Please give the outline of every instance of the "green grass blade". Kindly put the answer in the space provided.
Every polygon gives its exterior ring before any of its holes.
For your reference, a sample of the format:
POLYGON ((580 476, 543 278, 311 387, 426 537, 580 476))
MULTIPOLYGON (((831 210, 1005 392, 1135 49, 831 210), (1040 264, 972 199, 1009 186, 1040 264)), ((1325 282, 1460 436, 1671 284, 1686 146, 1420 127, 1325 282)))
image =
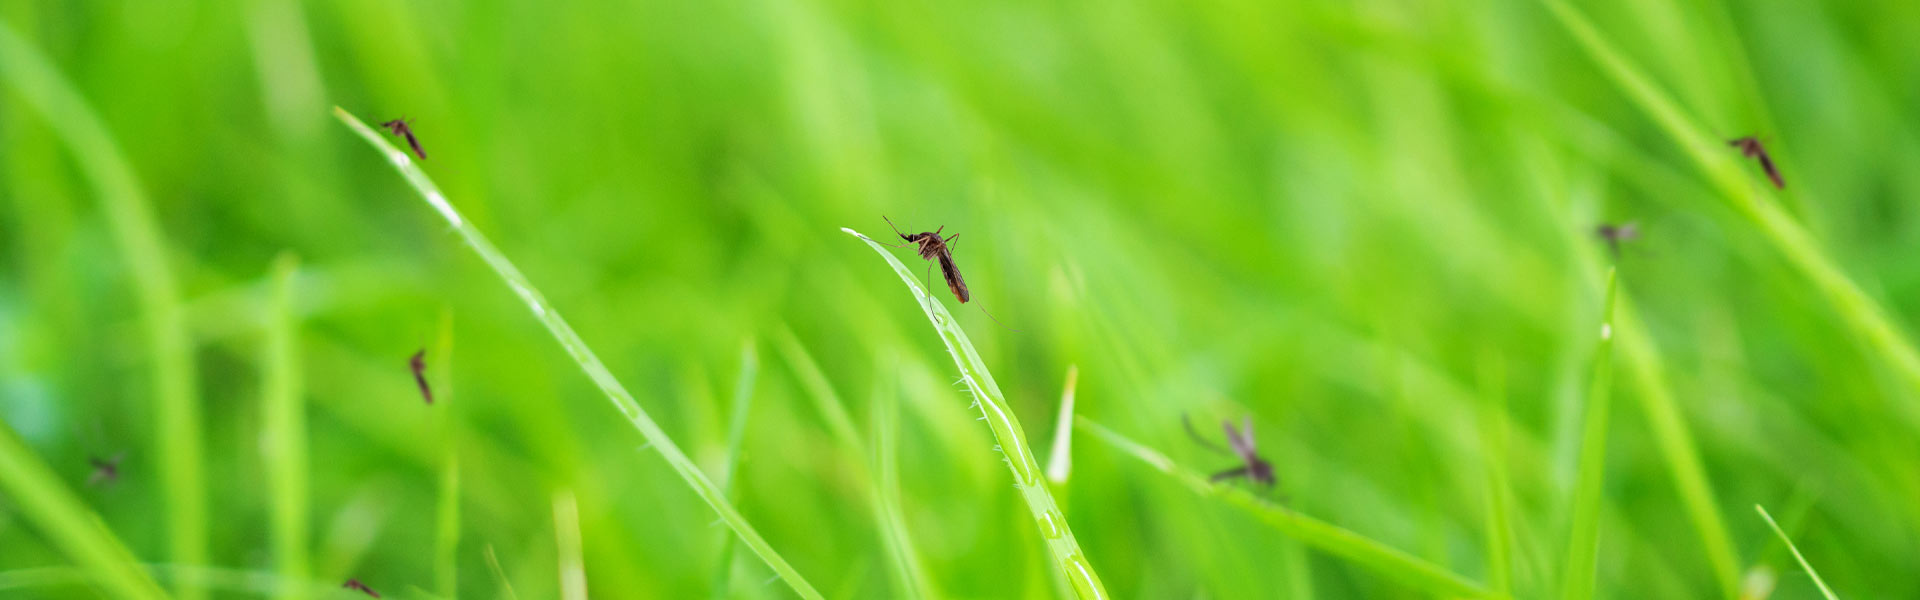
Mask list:
POLYGON ((843 228, 845 232, 862 240, 883 257, 905 283, 943 341, 996 438, 1019 489, 1053 557, 1080 598, 1106 598, 1105 588, 1080 548, 1049 490, 1041 479, 1040 469, 1016 417, 1007 405, 999 388, 962 329, 940 301, 930 296, 920 284, 917 276, 883 246, 854 230, 843 228))
POLYGON ((1071 450, 1072 432, 1072 421, 1075 414, 1075 394, 1078 376, 1077 366, 1070 366, 1066 378, 1052 445, 1049 451, 1049 458, 1046 470, 1047 478, 1056 485, 1064 484, 1070 475, 1072 463, 1071 450))
POLYGON ((436 342, 429 356, 429 375, 435 403, 433 419, 438 422, 442 452, 437 494, 434 570, 437 594, 450 600, 458 600, 458 548, 460 537, 460 485, 459 448, 461 436, 461 423, 456 413, 455 388, 452 375, 453 345, 453 319, 451 311, 443 311, 436 342))
POLYGON ((1487 549, 1489 586, 1496 594, 1511 595, 1513 523, 1512 487, 1507 464, 1508 442, 1508 416, 1503 366, 1490 352, 1481 361, 1480 435, 1482 439, 1486 474, 1487 549))
MULTIPOLYGON (((1700 126, 1643 71, 1614 46, 1579 10, 1563 0, 1543 0, 1558 20, 1572 33, 1575 39, 1642 110, 1646 111, 1685 151, 1735 210, 1748 217, 1783 256, 1812 282, 1852 330, 1873 347, 1904 382, 1914 390, 1920 390, 1920 352, 1888 317, 1884 307, 1867 295, 1828 257, 1809 233, 1777 204, 1759 197, 1753 167, 1739 163, 1738 154, 1726 146, 1723 137, 1700 126)), ((1920 426, 1920 407, 1909 401, 1897 405, 1894 410, 1912 426, 1920 426)))
POLYGON ((862 455, 866 452, 844 403, 811 355, 788 327, 783 324, 777 329, 774 341, 775 345, 800 381, 835 437, 844 445, 862 455))
POLYGON ((1479 584, 1434 564, 1351 531, 1310 517, 1273 503, 1241 488, 1209 482, 1205 476, 1180 467, 1164 454, 1140 444, 1081 416, 1076 419, 1076 427, 1170 476, 1201 495, 1220 499, 1240 509, 1298 541, 1400 582, 1412 588, 1444 597, 1467 598, 1501 598, 1479 584))
MULTIPOLYGON (((909 597, 922 599, 939 598, 937 590, 930 584, 924 563, 905 521, 899 492, 896 433, 899 427, 895 389, 892 379, 887 379, 888 384, 877 385, 871 408, 871 427, 874 467, 871 485, 874 505, 883 540, 896 576, 909 597)), ((876 369, 880 377, 887 377, 888 370, 876 369)))
MULTIPOLYGON (((0 77, 34 110, 39 113, 68 148, 102 202, 114 243, 130 272, 152 370, 159 477, 163 489, 171 559, 178 564, 197 565, 206 563, 207 522, 200 407, 194 388, 196 369, 192 346, 161 228, 134 174, 109 132, 87 103, 38 51, 19 38, 7 24, 0 23, 0 77)), ((177 590, 192 599, 203 595, 189 584, 177 590)))
POLYGON ((1839 600, 1835 594, 1797 548, 1793 542, 1766 510, 1760 505, 1756 504, 1755 509, 1788 548, 1800 565, 1807 573, 1827 600, 1839 600))
POLYGON ((428 203, 509 286, 619 411, 686 482, 750 548, 804 598, 821 598, 820 594, 776 552, 646 412, 587 345, 517 268, 451 206, 445 196, 405 153, 391 144, 377 132, 344 110, 336 107, 335 116, 385 156, 428 203))
MULTIPOLYGON (((735 477, 741 458, 746 428, 751 407, 751 401, 759 368, 757 352, 753 341, 749 340, 743 344, 740 368, 736 380, 730 409, 726 455, 718 482, 723 492, 734 498, 737 487, 735 477)), ((723 540, 712 585, 712 598, 721 599, 729 597, 734 551, 733 539, 723 540)))
POLYGON ((509 600, 518 600, 518 596, 504 570, 501 566, 496 553, 492 545, 488 544, 484 550, 485 560, 500 589, 500 596, 509 600))
MULTIPOLYGON (((269 536, 274 553, 275 571, 283 580, 302 581, 308 579, 310 571, 309 476, 307 429, 298 348, 298 327, 294 313, 298 260, 290 254, 283 254, 276 260, 273 273, 273 296, 268 311, 263 371, 262 418, 262 449, 270 512, 269 536)), ((303 598, 306 590, 295 585, 282 589, 282 598, 303 598)))
POLYGON ((1569 545, 1562 580, 1560 597, 1567 600, 1587 600, 1593 596, 1598 553, 1600 512, 1604 503, 1603 494, 1612 375, 1613 311, 1617 294, 1617 273, 1609 270, 1598 342, 1584 411, 1576 483, 1573 491, 1569 545))
POLYGON ((26 446, 4 420, 0 420, 0 492, 4 492, 18 512, 36 525, 43 535, 77 564, 91 573, 93 581, 118 598, 166 598, 165 594, 140 566, 133 556, 83 501, 61 483, 57 475, 26 446))
POLYGON ((584 560, 577 502, 571 491, 562 490, 553 493, 552 502, 556 540, 557 568, 559 576, 560 599, 568 600, 588 600, 588 584, 584 570, 584 560))

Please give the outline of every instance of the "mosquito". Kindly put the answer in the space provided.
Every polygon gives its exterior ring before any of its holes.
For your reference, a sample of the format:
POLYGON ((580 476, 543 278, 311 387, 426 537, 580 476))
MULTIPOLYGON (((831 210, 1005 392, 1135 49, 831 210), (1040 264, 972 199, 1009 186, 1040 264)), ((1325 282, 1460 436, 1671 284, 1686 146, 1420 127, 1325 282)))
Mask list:
POLYGON ((89 478, 89 485, 98 485, 102 483, 117 483, 120 476, 119 466, 125 454, 119 454, 109 459, 90 458, 89 462, 94 470, 89 478))
POLYGON ((381 126, 390 130, 393 135, 403 137, 420 160, 426 160, 426 154, 405 119, 396 119, 382 123, 381 126))
POLYGON ((1620 250, 1622 242, 1630 242, 1639 239, 1640 233, 1636 222, 1629 222, 1619 225, 1604 223, 1595 228, 1596 233, 1608 246, 1615 259, 1620 258, 1620 250))
POLYGON ((356 579, 348 579, 341 587, 345 589, 360 591, 373 598, 381 598, 380 594, 365 585, 356 579))
POLYGON ((430 405, 433 403, 433 396, 426 375, 425 351, 423 347, 409 359, 409 366, 425 402, 430 405))
POLYGON ((1183 424, 1191 437, 1202 446, 1215 451, 1234 455, 1241 459, 1245 465, 1213 474, 1209 480, 1216 482, 1243 476, 1264 487, 1270 488, 1274 486, 1276 481, 1272 465, 1257 455, 1250 417, 1244 418, 1241 429, 1236 430, 1230 420, 1223 420, 1222 425, 1232 450, 1223 449, 1206 440, 1195 430, 1187 416, 1183 414, 1182 418, 1183 424))
POLYGON ((1744 157, 1757 159, 1762 168, 1777 189, 1785 189, 1784 181, 1769 155, 1758 138, 1751 136, 1747 136, 1728 141, 1729 146, 1739 148, 1744 157))
MULTIPOLYGON (((909 243, 917 245, 917 253, 922 259, 937 262, 950 291, 960 303, 964 304, 970 301, 970 292, 961 273, 953 261, 950 243, 957 238, 958 233, 942 238, 940 234, 944 229, 944 225, 931 232, 924 232, 913 234, 902 233, 887 217, 883 216, 899 237, 909 243)), ((930 262, 927 271, 923 276, 924 281, 930 281, 930 272, 934 263, 930 262)), ((982 313, 999 323, 998 319, 981 309, 982 313)), ((885 244, 894 247, 907 247, 902 245, 885 244)))

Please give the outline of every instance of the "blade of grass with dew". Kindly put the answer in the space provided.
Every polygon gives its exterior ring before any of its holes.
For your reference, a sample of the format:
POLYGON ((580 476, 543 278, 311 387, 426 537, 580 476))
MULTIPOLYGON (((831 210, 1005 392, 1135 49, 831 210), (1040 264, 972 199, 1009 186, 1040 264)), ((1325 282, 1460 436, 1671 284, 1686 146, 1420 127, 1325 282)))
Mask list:
POLYGON ((1063 390, 1053 441, 1046 470, 1046 477, 1056 485, 1064 485, 1071 473, 1071 440, 1072 420, 1075 413, 1075 394, 1078 376, 1077 365, 1070 365, 1063 390))
MULTIPOLYGON (((726 455, 718 483, 722 491, 730 497, 734 496, 736 473, 740 462, 746 427, 759 366, 755 343, 750 339, 743 343, 739 372, 736 378, 730 409, 726 455)), ((721 599, 729 597, 734 551, 732 535, 722 541, 712 584, 712 598, 721 599)))
MULTIPOLYGON (((1681 146, 1736 211, 1748 217, 1774 247, 1817 288, 1857 336, 1867 341, 1910 388, 1920 392, 1920 352, 1891 320, 1883 307, 1855 284, 1820 247, 1810 234, 1777 204, 1756 196, 1753 178, 1743 175, 1739 164, 1720 139, 1701 127, 1639 68, 1626 57, 1579 10, 1563 0, 1541 0, 1608 75, 1681 146)), ((1920 427, 1920 408, 1910 398, 1892 408, 1909 426, 1920 427)))
MULTIPOLYGON (((271 514, 269 534, 272 541, 276 574, 288 580, 306 580, 310 574, 309 475, 307 428, 300 370, 298 332, 293 304, 297 295, 298 260, 291 253, 284 253, 274 262, 272 302, 267 308, 266 347, 263 353, 262 436, 263 461, 271 514)), ((284 589, 282 598, 301 598, 303 590, 297 586, 284 589)))
POLYGON ((24 444, 4 419, 0 419, 0 489, 17 512, 35 525, 42 535, 77 564, 92 574, 93 581, 116 596, 126 598, 165 598, 166 594, 141 568, 134 557, 87 505, 62 483, 54 471, 24 444))
POLYGON ((871 444, 874 449, 871 485, 874 507, 891 565, 908 597, 924 599, 939 598, 939 594, 930 583, 924 564, 905 521, 899 491, 896 434, 899 430, 896 382, 888 377, 899 369, 876 368, 875 394, 871 403, 871 444))
POLYGON ((570 491, 563 490, 553 493, 552 506, 556 539, 556 554, 560 596, 563 600, 584 600, 588 598, 587 582, 584 570, 581 535, 577 503, 575 498, 570 491))
POLYGON ((1481 585, 1434 564, 1351 531, 1310 517, 1264 499, 1242 488, 1210 482, 1205 476, 1180 467, 1170 458, 1084 417, 1076 417, 1077 428, 1159 470, 1203 496, 1221 499, 1304 544, 1349 561, 1418 590, 1445 597, 1468 598, 1502 598, 1481 585))
POLYGON ((511 584, 510 580, 502 568, 492 545, 488 544, 484 550, 485 560, 501 591, 501 596, 510 600, 518 600, 518 596, 511 584))
POLYGON ((1486 544, 1489 586, 1495 594, 1511 595, 1513 515, 1511 483, 1507 469, 1507 435, 1508 421, 1504 368, 1495 352, 1486 351, 1480 360, 1480 434, 1482 438, 1486 476, 1485 502, 1488 527, 1486 544))
POLYGON ((940 301, 929 295, 912 272, 882 245, 851 229, 843 227, 842 231, 863 241, 884 258, 908 287, 946 346, 996 439, 1033 518, 1053 557, 1080 598, 1107 598, 1105 588, 1081 549, 1047 486, 1041 479, 1040 469, 1016 417, 1007 405, 996 383, 962 329, 940 301))
POLYGON ((767 543, 750 524, 646 412, 587 345, 509 260, 455 210, 437 187, 402 150, 395 147, 375 131, 343 109, 335 106, 334 113, 337 118, 385 156, 426 201, 509 286, 612 403, 688 484, 746 544, 803 598, 816 599, 821 595, 767 543))
MULTIPOLYGON (((134 174, 111 135, 83 97, 55 69, 46 58, 16 35, 11 27, 0 22, 0 77, 42 117, 68 148, 102 202, 113 241, 130 272, 151 365, 157 435, 156 457, 164 496, 171 560, 181 564, 205 564, 207 525, 200 406, 194 390, 197 368, 174 273, 167 260, 168 253, 162 230, 134 174)), ((183 596, 194 599, 204 595, 189 585, 176 590, 183 596)))
POLYGON ((1607 275, 1605 297, 1599 335, 1583 417, 1576 481, 1573 491, 1569 542, 1560 595, 1564 600, 1589 600, 1594 593, 1599 541, 1599 525, 1603 500, 1612 373, 1613 312, 1617 291, 1617 273, 1610 269, 1607 275))
POLYGON ((458 576, 457 557, 460 534, 460 509, 459 446, 461 442, 461 423, 455 412, 452 370, 453 334, 453 317, 451 310, 443 309, 429 369, 435 404, 429 407, 433 413, 432 419, 436 421, 442 450, 437 495, 434 569, 437 594, 450 600, 457 600, 458 576))
POLYGON ((1787 547, 1801 566, 1807 573, 1827 600, 1839 600, 1835 594, 1797 548, 1793 542, 1766 510, 1760 505, 1756 504, 1755 509, 1787 547))

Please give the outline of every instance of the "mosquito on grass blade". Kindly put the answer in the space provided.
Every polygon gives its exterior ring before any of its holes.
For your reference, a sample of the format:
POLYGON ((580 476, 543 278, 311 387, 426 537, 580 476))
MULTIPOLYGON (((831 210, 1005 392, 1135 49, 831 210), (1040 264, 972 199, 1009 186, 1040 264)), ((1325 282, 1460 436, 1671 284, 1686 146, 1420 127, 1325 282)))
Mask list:
POLYGON ((1243 476, 1266 488, 1272 488, 1277 481, 1271 464, 1257 455, 1250 417, 1245 418, 1240 429, 1236 430, 1230 420, 1223 420, 1222 425, 1231 447, 1231 451, 1218 447, 1201 436, 1192 426, 1189 418, 1183 414, 1182 419, 1183 425, 1196 442, 1209 449, 1237 456, 1244 464, 1238 467, 1213 474, 1209 480, 1216 482, 1243 476))
POLYGON ((408 121, 404 119, 396 119, 382 123, 381 127, 389 129, 393 135, 403 137, 420 160, 426 160, 426 154, 409 126, 408 121))
MULTIPOLYGON (((958 237, 958 233, 942 238, 940 234, 945 226, 938 227, 935 231, 912 234, 903 233, 884 214, 883 217, 900 238, 917 246, 916 252, 923 259, 935 262, 939 265, 950 291, 960 303, 964 304, 970 301, 970 292, 962 275, 953 260, 950 242, 958 237)), ((982 307, 980 311, 1009 331, 1019 331, 1006 326, 982 307)), ((923 278, 930 290, 930 272, 933 265, 931 262, 923 278)), ((884 244, 893 247, 910 247, 904 245, 884 244)), ((929 295, 928 302, 933 301, 929 295)))
POLYGON ((1762 168, 1777 189, 1784 189, 1785 185, 1782 177, 1759 139, 1753 136, 1747 136, 1728 141, 1729 146, 1739 148, 1744 157, 1757 159, 1762 168))
POLYGON ((424 358, 425 350, 421 349, 409 359, 409 366, 425 402, 430 405, 434 402, 429 384, 425 374, 426 366, 424 358))
POLYGON ((1629 242, 1639 239, 1640 234, 1637 222, 1629 222, 1621 225, 1607 224, 1602 224, 1595 228, 1596 233, 1608 246, 1615 259, 1620 257, 1622 242, 1629 242))
POLYGON ((379 594, 356 579, 348 579, 341 587, 345 589, 360 591, 373 598, 382 598, 379 594))
POLYGON ((89 485, 98 485, 102 483, 117 483, 120 476, 119 467, 124 457, 124 453, 116 455, 110 459, 90 458, 89 462, 93 470, 89 478, 89 485))

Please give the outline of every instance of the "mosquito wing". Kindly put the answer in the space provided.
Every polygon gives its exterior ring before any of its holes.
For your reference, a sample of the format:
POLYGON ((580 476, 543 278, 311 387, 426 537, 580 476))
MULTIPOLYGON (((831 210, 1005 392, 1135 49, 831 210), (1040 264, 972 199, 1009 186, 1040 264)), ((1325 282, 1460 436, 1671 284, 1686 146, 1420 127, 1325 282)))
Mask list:
POLYGON ((970 300, 970 294, 963 277, 951 258, 950 253, 942 252, 939 256, 939 263, 945 279, 951 291, 960 303, 964 304, 970 300))
POLYGON ((1249 416, 1243 423, 1243 430, 1236 430, 1230 421, 1223 421, 1222 426, 1226 433, 1233 451, 1243 459, 1250 462, 1257 459, 1251 425, 1251 420, 1249 416))

